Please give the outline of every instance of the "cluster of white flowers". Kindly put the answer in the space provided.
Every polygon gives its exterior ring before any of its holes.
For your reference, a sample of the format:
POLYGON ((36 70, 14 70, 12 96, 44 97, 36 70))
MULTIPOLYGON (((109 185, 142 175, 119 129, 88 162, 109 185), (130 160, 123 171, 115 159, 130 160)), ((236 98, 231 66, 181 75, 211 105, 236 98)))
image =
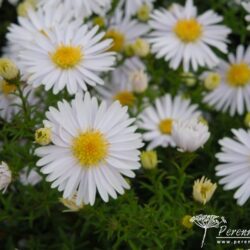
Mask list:
MULTIPOLYGON (((85 204, 94 204, 97 192, 106 203, 110 197, 115 198, 130 187, 124 176, 134 178, 136 170, 140 168, 140 150, 145 144, 148 150, 160 148, 173 147, 182 152, 193 152, 203 147, 210 137, 208 124, 202 120, 202 110, 181 92, 181 88, 176 95, 159 90, 162 96, 148 100, 144 95, 153 81, 144 59, 148 56, 163 60, 173 70, 180 69, 183 74, 187 76, 202 70, 199 79, 204 82, 205 89, 202 101, 217 111, 228 112, 232 116, 250 111, 250 47, 238 46, 235 55, 229 53, 227 62, 219 57, 217 51, 227 55, 228 36, 232 31, 223 24, 223 18, 211 9, 200 15, 192 0, 187 0, 184 6, 175 3, 168 9, 153 9, 154 0, 121 0, 111 17, 108 13, 112 8, 112 0, 41 0, 31 4, 19 6, 19 15, 16 23, 11 24, 6 35, 7 43, 4 49, 4 56, 13 60, 0 62, 0 117, 8 122, 20 111, 21 101, 17 94, 17 79, 24 84, 20 89, 25 96, 29 93, 28 104, 37 105, 36 91, 52 92, 55 96, 67 92, 71 97, 71 101, 62 100, 57 103, 57 108, 51 106, 45 115, 44 127, 36 131, 36 142, 41 145, 34 153, 40 157, 37 164, 43 174, 47 175, 46 180, 52 183, 51 187, 63 192, 63 201, 75 201, 77 208, 85 204), (136 132, 138 126, 142 133, 136 132)), ((249 132, 241 130, 232 130, 238 141, 227 138, 220 141, 223 152, 216 155, 222 163, 216 167, 217 175, 224 176, 220 182, 227 189, 240 187, 234 196, 240 205, 244 204, 249 197, 248 184, 250 184, 250 137, 249 132)), ((194 192, 196 199, 205 203, 210 199, 216 187, 207 180, 202 179, 197 185, 199 189, 194 192), (204 182, 210 189, 209 195, 204 198, 201 193, 204 182)), ((20 183, 35 185, 40 182, 41 177, 36 171, 25 168, 20 174, 20 183)), ((1 163, 0 186, 5 191, 11 179, 6 163, 1 163)), ((148 169, 153 168, 157 165, 156 153, 145 154, 142 158, 148 169), (149 157, 154 157, 153 163, 149 157)), ((250 13, 250 4, 242 3, 245 9, 250 13)), ((197 81, 192 79, 190 87, 197 81)), ((248 15, 245 20, 250 20, 248 15)))

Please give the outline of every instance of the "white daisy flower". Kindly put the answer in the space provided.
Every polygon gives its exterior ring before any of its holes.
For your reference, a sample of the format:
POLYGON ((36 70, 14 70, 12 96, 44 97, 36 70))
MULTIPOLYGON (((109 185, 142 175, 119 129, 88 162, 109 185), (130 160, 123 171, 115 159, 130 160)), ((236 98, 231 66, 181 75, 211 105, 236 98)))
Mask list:
POLYGON ((177 69, 182 64, 185 71, 190 72, 190 65, 196 71, 199 66, 211 68, 219 63, 219 59, 209 46, 211 46, 216 48, 225 54, 227 52, 226 39, 227 35, 230 33, 230 29, 223 25, 216 24, 222 21, 222 17, 210 10, 199 16, 197 14, 197 10, 192 0, 187 0, 185 5, 182 10, 180 7, 174 7, 170 10, 157 10, 151 15, 152 19, 149 24, 153 30, 150 35, 149 42, 152 43, 152 50, 156 55, 157 58, 164 58, 165 60, 170 62, 170 68, 177 69))
POLYGON ((106 52, 112 43, 111 39, 102 40, 105 34, 104 32, 98 33, 98 26, 96 26, 89 31, 87 25, 83 25, 79 27, 72 24, 63 29, 61 28, 56 28, 48 30, 46 36, 42 35, 38 36, 34 43, 25 48, 25 50, 20 53, 20 63, 22 66, 24 79, 27 79, 28 83, 33 85, 33 87, 37 87, 42 84, 45 85, 45 90, 53 89, 53 93, 56 94, 66 87, 68 92, 72 94, 82 90, 87 91, 87 85, 94 86, 97 84, 103 85, 104 81, 99 76, 100 72, 105 72, 111 70, 115 60, 114 52, 106 52))
POLYGON ((173 124, 173 128, 172 135, 173 139, 180 151, 185 152, 193 152, 204 145, 206 143, 210 136, 210 134, 208 130, 208 126, 196 119, 189 119, 187 120, 181 121, 177 121, 173 124))
POLYGON ((135 72, 144 71, 146 67, 145 66, 143 62, 138 58, 137 57, 133 57, 125 60, 125 61, 122 65, 117 67, 114 71, 111 72, 111 76, 109 82, 103 86, 97 86, 96 90, 102 99, 107 101, 110 103, 114 101, 114 100, 118 100, 124 107, 126 105, 132 107, 135 101, 134 89, 135 90, 132 84, 131 79, 135 72))
POLYGON ((34 186, 38 184, 42 179, 41 175, 35 170, 33 169, 30 170, 28 167, 26 167, 22 169, 19 174, 19 180, 24 186, 30 185, 34 186))
POLYGON ((221 77, 219 86, 211 92, 204 97, 204 101, 214 107, 216 110, 224 112, 228 111, 232 117, 235 113, 242 114, 246 111, 250 111, 250 46, 245 51, 243 46, 239 45, 237 48, 236 55, 230 53, 228 59, 229 59, 229 63, 222 60, 218 66, 214 71, 218 73, 221 77))
POLYGON ((149 30, 149 26, 145 24, 140 23, 136 20, 128 16, 124 16, 123 10, 117 9, 113 17, 111 18, 110 23, 108 26, 108 29, 106 33, 106 38, 112 38, 113 40, 113 44, 110 50, 118 52, 122 52, 126 47, 128 45, 130 45, 135 42, 137 38, 145 36, 149 30))
MULTIPOLYGON (((246 21, 249 22, 250 22, 250 2, 241 2, 241 3, 244 8, 248 13, 245 18, 246 21)), ((246 28, 249 30, 250 30, 250 25, 246 28)))
POLYGON ((236 136, 233 139, 226 137, 219 141, 219 143, 221 146, 221 152, 216 154, 217 159, 219 160, 220 164, 216 166, 216 175, 221 177, 220 184, 224 185, 224 190, 229 190, 237 188, 237 190, 234 195, 234 198, 237 199, 237 204, 241 206, 249 199, 250 193, 250 188, 249 190, 250 182, 250 131, 246 131, 242 129, 232 129, 232 133, 236 136))
POLYGON ((18 24, 11 24, 8 29, 9 30, 6 36, 8 41, 7 50, 7 54, 18 61, 17 56, 25 47, 29 46, 29 44, 35 40, 37 35, 40 34, 47 36, 46 30, 48 30, 59 26, 64 27, 68 25, 68 24, 72 22, 79 23, 73 20, 73 12, 68 10, 64 5, 60 4, 53 8, 40 8, 36 11, 32 8, 27 11, 27 16, 23 17, 19 16, 18 19, 18 24))
POLYGON ((141 6, 146 5, 150 7, 151 9, 153 6, 153 2, 156 0, 121 0, 119 6, 121 8, 125 8, 125 13, 127 16, 131 16, 135 14, 139 9, 141 6))
POLYGON ((82 19, 90 16, 93 14, 101 15, 105 15, 107 12, 111 7, 112 0, 61 0, 39 0, 39 5, 42 6, 50 7, 56 6, 61 3, 67 8, 74 11, 75 15, 75 17, 80 18, 82 19))
POLYGON ((121 107, 118 101, 108 107, 104 101, 99 106, 95 97, 91 98, 88 92, 86 93, 83 101, 81 94, 77 94, 75 98, 70 104, 65 101, 58 103, 58 109, 51 107, 46 114, 48 120, 44 121, 44 126, 52 128, 52 139, 53 145, 41 147, 36 150, 36 154, 42 158, 36 164, 41 167, 41 171, 45 174, 48 174, 47 181, 52 182, 52 188, 57 187, 59 191, 63 191, 63 198, 70 199, 76 193, 76 201, 78 205, 82 203, 94 205, 97 190, 106 203, 109 199, 109 195, 113 198, 117 198, 117 193, 122 194, 129 186, 122 176, 135 177, 133 170, 140 168, 139 159, 140 151, 137 149, 143 146, 140 134, 135 133, 136 127, 131 125, 135 119, 130 119, 127 111, 127 107, 121 107))
POLYGON ((140 115, 138 124, 140 128, 147 131, 143 135, 143 139, 150 142, 148 146, 148 150, 153 149, 159 146, 166 147, 170 145, 172 147, 176 146, 175 142, 172 135, 173 130, 173 126, 176 121, 189 119, 192 118, 196 118, 201 114, 197 109, 198 105, 191 105, 190 103, 191 101, 187 99, 183 99, 179 96, 172 98, 170 94, 166 94, 166 95, 162 97, 155 100, 155 105, 147 107, 140 115))

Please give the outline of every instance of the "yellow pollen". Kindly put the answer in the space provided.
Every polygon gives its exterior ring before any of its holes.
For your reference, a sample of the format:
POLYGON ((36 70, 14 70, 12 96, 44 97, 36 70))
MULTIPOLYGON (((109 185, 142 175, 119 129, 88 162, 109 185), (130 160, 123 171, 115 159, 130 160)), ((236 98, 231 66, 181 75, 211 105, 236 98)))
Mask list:
POLYGON ((80 46, 75 47, 71 46, 67 46, 61 45, 63 46, 58 47, 55 52, 50 54, 52 60, 59 68, 64 69, 69 69, 74 67, 82 60, 83 56, 80 46))
POLYGON ((72 149, 73 154, 77 159, 82 166, 88 168, 94 167, 97 166, 103 162, 104 162, 108 154, 108 147, 109 147, 108 143, 106 139, 102 133, 98 131, 94 131, 90 130, 91 131, 84 132, 82 133, 77 137, 73 140, 72 149))
POLYGON ((11 93, 15 92, 17 88, 16 85, 12 84, 9 84, 7 81, 3 80, 1 82, 1 91, 2 91, 4 95, 9 95, 11 93))
POLYGON ((172 119, 166 119, 162 120, 159 124, 159 129, 162 134, 170 134, 172 133, 172 129, 173 121, 172 119))
POLYGON ((118 100, 122 106, 133 106, 134 103, 136 98, 132 92, 126 91, 120 91, 122 92, 119 92, 114 96, 114 100, 118 100))
POLYGON ((111 29, 106 32, 105 38, 109 38, 113 39, 113 42, 111 48, 109 49, 110 51, 121 52, 124 50, 125 46, 125 38, 124 34, 119 31, 114 29, 111 29))
POLYGON ((174 30, 175 34, 184 42, 187 43, 194 42, 200 38, 202 34, 202 27, 197 20, 193 19, 180 19, 176 24, 173 30, 174 30))
POLYGON ((249 83, 250 81, 250 68, 248 64, 244 63, 240 63, 236 64, 232 64, 227 73, 227 80, 229 84, 230 85, 234 87, 240 87, 245 85, 249 83))

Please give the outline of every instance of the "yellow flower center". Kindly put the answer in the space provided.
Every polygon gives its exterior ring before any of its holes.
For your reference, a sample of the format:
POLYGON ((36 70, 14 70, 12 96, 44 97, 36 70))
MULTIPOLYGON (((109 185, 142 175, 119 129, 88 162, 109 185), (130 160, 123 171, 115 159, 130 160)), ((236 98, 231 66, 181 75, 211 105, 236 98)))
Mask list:
POLYGON ((52 60, 59 68, 64 69, 69 69, 74 67, 75 66, 82 60, 83 56, 82 51, 80 46, 75 47, 71 46, 67 46, 61 45, 63 46, 58 47, 55 52, 50 55, 52 60))
POLYGON ((109 38, 113 39, 113 43, 110 49, 109 49, 110 51, 121 52, 124 50, 125 44, 125 38, 124 34, 119 31, 114 29, 111 29, 106 32, 105 38, 109 38))
POLYGON ((172 129, 173 121, 172 119, 166 119, 162 120, 159 124, 159 129, 162 134, 170 134, 172 133, 172 129))
POLYGON ((108 147, 109 147, 108 143, 106 139, 102 133, 98 131, 94 131, 90 130, 81 134, 73 140, 72 149, 73 155, 77 158, 79 162, 82 166, 87 168, 94 167, 105 161, 106 156, 107 158, 108 152, 108 147))
POLYGON ((114 100, 118 100, 122 106, 133 106, 134 103, 136 98, 132 92, 126 91, 120 91, 122 92, 119 92, 114 96, 114 100))
POLYGON ((4 95, 9 95, 11 93, 15 92, 17 88, 16 85, 12 84, 9 84, 7 81, 3 80, 2 79, 0 86, 1 84, 1 91, 2 91, 4 95))
POLYGON ((178 38, 182 40, 183 42, 188 43, 197 41, 201 36, 202 34, 202 27, 196 19, 180 19, 176 24, 174 28, 174 31, 178 38))
POLYGON ((245 85, 249 83, 250 81, 250 68, 248 64, 244 63, 240 63, 236 64, 232 64, 227 73, 227 80, 229 84, 230 85, 234 87, 240 87, 245 85))

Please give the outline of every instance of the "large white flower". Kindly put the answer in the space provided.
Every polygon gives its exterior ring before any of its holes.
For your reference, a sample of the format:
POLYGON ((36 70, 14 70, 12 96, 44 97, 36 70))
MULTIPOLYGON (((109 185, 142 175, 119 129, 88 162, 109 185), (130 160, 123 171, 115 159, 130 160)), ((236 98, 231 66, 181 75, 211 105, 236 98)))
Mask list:
POLYGON ((225 190, 229 190, 233 189, 238 188, 238 189, 234 195, 234 197, 239 205, 243 205, 250 197, 250 188, 249 190, 250 182, 250 131, 246 131, 242 129, 232 129, 232 131, 235 136, 233 139, 226 137, 219 141, 221 148, 222 152, 215 154, 220 163, 222 163, 216 166, 216 175, 223 178, 218 182, 223 185, 225 190))
POLYGON ((52 139, 53 145, 41 147, 36 150, 36 154, 42 158, 37 163, 38 166, 42 166, 41 171, 45 174, 49 174, 46 180, 52 182, 52 188, 58 187, 59 191, 64 191, 63 197, 71 199, 76 192, 77 197, 76 200, 79 205, 82 201, 86 204, 94 205, 97 189, 102 199, 106 202, 109 200, 109 196, 116 198, 117 196, 116 192, 123 194, 125 189, 129 189, 129 186, 122 176, 135 177, 133 170, 140 168, 139 159, 139 152, 138 148, 142 147, 141 136, 140 134, 135 133, 136 126, 130 126, 135 120, 129 118, 127 111, 127 107, 121 107, 118 101, 109 106, 104 101, 98 107, 97 98, 91 98, 87 92, 83 100, 81 95, 77 94, 75 98, 70 104, 65 101, 58 103, 58 109, 51 107, 46 114, 47 120, 43 123, 47 127, 51 127, 52 131, 52 139))
POLYGON ((196 119, 187 119, 189 120, 178 121, 173 124, 173 129, 172 136, 176 145, 180 150, 181 151, 186 152, 192 152, 203 146, 207 141, 210 136, 210 134, 208 130, 208 126, 200 122, 196 119))
POLYGON ((147 131, 143 134, 143 139, 150 142, 147 149, 152 149, 159 146, 166 147, 169 145, 173 147, 176 145, 172 136, 172 130, 174 122, 181 120, 184 120, 192 118, 196 118, 201 114, 197 109, 198 105, 190 105, 191 101, 187 99, 183 99, 179 96, 172 98, 170 94, 166 94, 166 95, 162 97, 155 100, 155 106, 150 106, 145 109, 140 115, 138 124, 140 128, 147 131))
POLYGON ((226 38, 230 31, 230 29, 222 25, 216 24, 222 21, 222 17, 210 10, 199 16, 197 14, 197 10, 192 0, 187 0, 186 5, 182 8, 174 6, 171 10, 157 10, 151 15, 152 19, 149 24, 153 30, 150 35, 149 42, 152 42, 152 51, 156 53, 156 58, 164 58, 165 60, 170 62, 170 68, 177 69, 182 64, 185 71, 190 71, 190 65, 196 71, 199 65, 200 66, 212 68, 219 63, 219 59, 209 46, 211 46, 216 48, 224 53, 227 53, 226 38))
POLYGON ((242 114, 246 111, 244 110, 250 111, 250 46, 244 52, 244 48, 241 44, 237 47, 236 56, 230 53, 228 58, 230 63, 221 60, 218 66, 214 71, 218 73, 221 77, 221 81, 218 87, 208 94, 205 94, 204 101, 214 107, 216 110, 226 112, 224 111, 229 111, 232 117, 235 113, 242 114))
POLYGON ((114 53, 112 52, 105 52, 110 46, 113 40, 109 39, 102 40, 105 34, 104 32, 97 33, 99 28, 96 26, 90 30, 89 30, 87 25, 80 26, 73 24, 69 24, 67 27, 61 28, 56 27, 46 31, 46 36, 42 35, 38 35, 33 43, 26 47, 25 50, 20 53, 20 62, 24 79, 27 79, 28 83, 36 87, 42 84, 45 85, 46 90, 53 88, 53 93, 56 94, 66 87, 70 94, 74 94, 78 91, 82 90, 87 91, 87 85, 94 86, 97 84, 104 84, 104 82, 99 76, 100 72, 105 72, 111 70, 115 60, 114 53))
POLYGON ((121 52, 127 47, 125 46, 130 45, 136 41, 136 39, 145 36, 149 30, 149 26, 145 24, 141 23, 140 24, 137 20, 133 19, 129 16, 124 16, 124 12, 122 10, 118 9, 117 9, 109 22, 107 29, 108 29, 106 35, 107 38, 112 38, 113 40, 113 45, 110 49, 117 52, 121 52))

